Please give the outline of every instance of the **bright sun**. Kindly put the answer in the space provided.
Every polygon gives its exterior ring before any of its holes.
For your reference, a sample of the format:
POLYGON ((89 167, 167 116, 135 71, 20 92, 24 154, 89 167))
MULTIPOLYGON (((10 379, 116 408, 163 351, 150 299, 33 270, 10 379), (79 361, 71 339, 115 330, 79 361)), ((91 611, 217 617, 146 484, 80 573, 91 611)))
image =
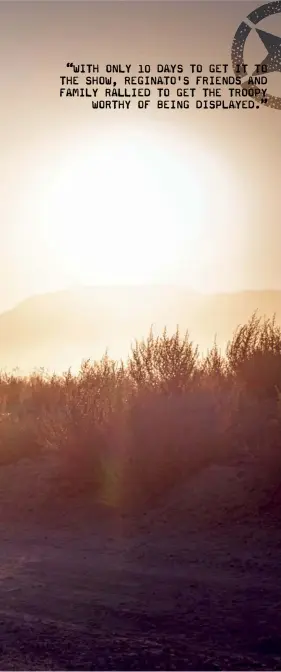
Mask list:
POLYGON ((45 252, 49 256, 53 269, 57 266, 76 284, 106 284, 171 283, 183 280, 197 289, 205 289, 229 238, 225 224, 230 208, 230 180, 218 158, 193 142, 184 145, 174 137, 160 136, 155 132, 149 134, 129 130, 121 135, 105 133, 94 143, 80 141, 59 155, 49 171, 48 177, 37 179, 36 215, 45 252))

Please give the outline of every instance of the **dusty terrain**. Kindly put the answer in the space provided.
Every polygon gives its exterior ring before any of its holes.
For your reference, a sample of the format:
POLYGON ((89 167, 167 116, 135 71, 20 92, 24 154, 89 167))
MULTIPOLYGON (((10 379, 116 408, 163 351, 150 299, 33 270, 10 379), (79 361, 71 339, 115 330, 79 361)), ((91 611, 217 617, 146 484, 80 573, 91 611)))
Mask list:
POLYGON ((281 536, 276 525, 265 514, 258 517, 254 512, 246 518, 237 504, 243 488, 236 473, 221 467, 209 469, 182 492, 172 496, 167 504, 136 521, 114 513, 107 506, 92 507, 69 500, 64 513, 55 498, 38 501, 38 492, 44 495, 45 465, 39 460, 31 463, 25 462, 1 468, 0 479, 1 588, 0 599, 1 630, 0 669, 75 669, 166 670, 170 669, 205 670, 281 669, 281 536), (231 489, 234 498, 228 512, 224 504, 231 489), (179 498, 182 504, 179 516, 179 498))

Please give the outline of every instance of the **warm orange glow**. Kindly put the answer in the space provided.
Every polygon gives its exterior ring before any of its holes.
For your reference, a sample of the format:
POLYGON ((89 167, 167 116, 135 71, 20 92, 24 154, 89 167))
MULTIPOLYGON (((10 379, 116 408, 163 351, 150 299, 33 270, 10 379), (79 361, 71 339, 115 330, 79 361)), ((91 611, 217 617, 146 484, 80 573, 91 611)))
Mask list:
POLYGON ((229 253, 231 239, 236 245, 241 229, 233 224, 229 213, 236 200, 231 175, 216 152, 202 146, 198 139, 187 141, 183 146, 181 139, 157 134, 156 127, 144 132, 135 129, 122 133, 105 131, 98 141, 92 142, 86 138, 63 148, 63 154, 56 157, 51 167, 47 166, 49 176, 40 168, 30 191, 30 208, 36 211, 37 233, 44 243, 44 250, 54 273, 63 271, 75 284, 129 284, 183 282, 198 290, 207 291, 218 283, 219 260, 229 253), (225 224, 227 216, 229 220, 227 230, 225 224))

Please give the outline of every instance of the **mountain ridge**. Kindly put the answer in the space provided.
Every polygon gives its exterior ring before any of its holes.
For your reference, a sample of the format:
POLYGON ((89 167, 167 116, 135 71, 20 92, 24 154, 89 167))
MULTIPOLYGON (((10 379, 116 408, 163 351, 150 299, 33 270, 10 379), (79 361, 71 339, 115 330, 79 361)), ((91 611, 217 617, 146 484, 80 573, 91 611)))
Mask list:
MULTIPOLYGON (((80 352, 81 358, 98 357, 107 349, 113 357, 124 356, 125 350, 129 351, 131 343, 136 339, 146 337, 152 325, 157 334, 166 326, 168 330, 176 330, 177 324, 182 332, 188 331, 192 340, 202 349, 212 346, 216 335, 219 347, 223 347, 238 325, 248 320, 256 310, 259 316, 272 317, 275 313, 277 322, 281 322, 281 290, 246 290, 235 292, 222 292, 214 294, 203 294, 181 286, 149 285, 145 286, 88 286, 29 296, 9 310, 0 313, 0 367, 25 367, 28 359, 33 367, 46 366, 45 359, 50 359, 47 368, 51 365, 52 358, 51 351, 56 350, 54 361, 61 357, 63 353, 71 359, 74 351, 80 352)), ((69 361, 66 365, 70 367, 73 362, 69 361)))

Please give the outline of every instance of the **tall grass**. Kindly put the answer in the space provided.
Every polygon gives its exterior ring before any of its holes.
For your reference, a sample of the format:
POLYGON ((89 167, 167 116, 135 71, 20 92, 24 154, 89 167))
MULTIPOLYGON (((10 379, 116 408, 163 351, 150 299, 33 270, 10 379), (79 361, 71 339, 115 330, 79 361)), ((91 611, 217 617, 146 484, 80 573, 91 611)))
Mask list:
POLYGON ((68 485, 69 489, 87 490, 113 504, 129 508, 154 502, 207 465, 251 458, 259 460, 277 486, 281 480, 281 331, 274 318, 261 320, 255 313, 245 325, 238 326, 223 355, 215 343, 205 357, 200 357, 198 349, 190 340, 188 332, 181 337, 178 327, 172 336, 165 329, 162 336, 155 337, 152 330, 146 339, 133 345, 127 362, 114 362, 106 355, 98 362, 84 361, 78 375, 67 372, 61 376, 51 376, 42 371, 27 377, 6 374, 0 376, 0 464, 45 452, 59 456, 61 486, 68 485))

